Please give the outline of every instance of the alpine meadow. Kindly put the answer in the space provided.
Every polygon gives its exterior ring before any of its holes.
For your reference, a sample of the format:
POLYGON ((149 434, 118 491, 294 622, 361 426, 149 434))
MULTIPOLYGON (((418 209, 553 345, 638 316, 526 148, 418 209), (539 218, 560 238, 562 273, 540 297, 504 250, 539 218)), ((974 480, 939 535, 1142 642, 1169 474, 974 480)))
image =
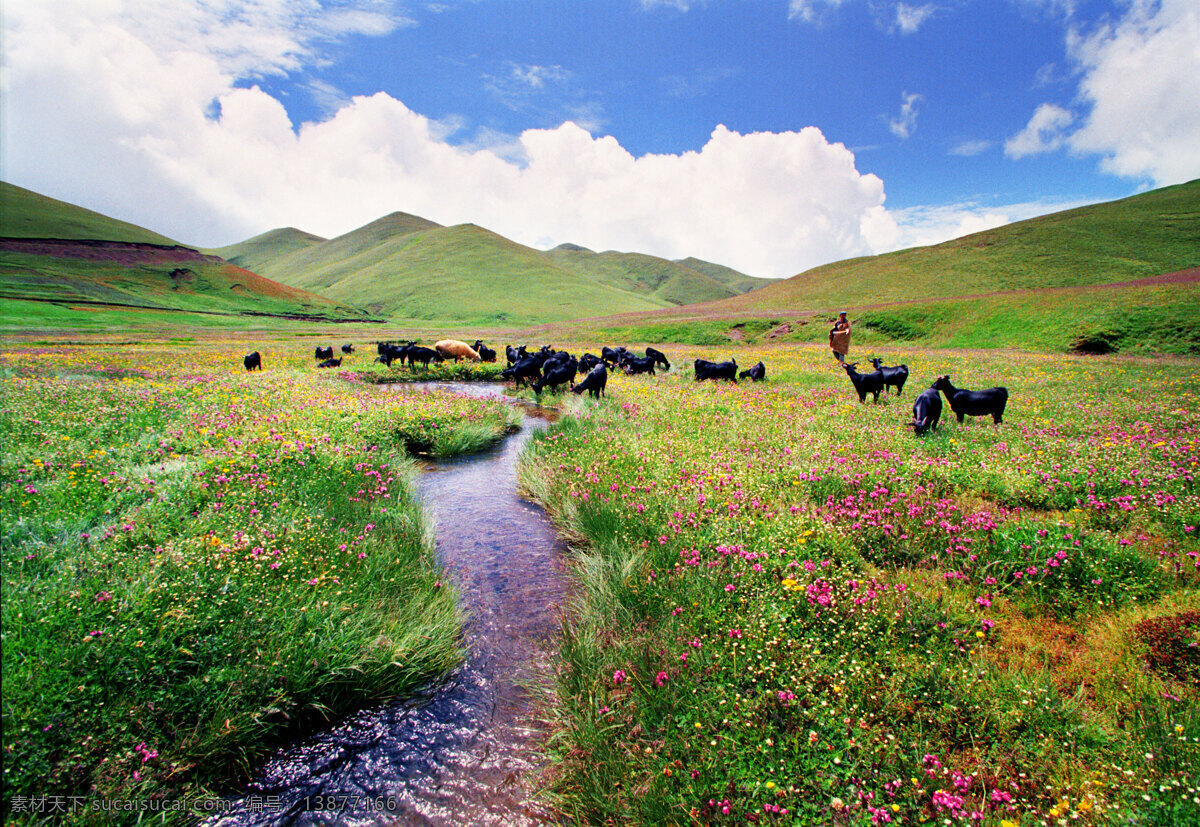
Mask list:
MULTIPOLYGON (((282 748, 398 705, 436 704, 472 669, 463 575, 448 567, 416 481, 450 457, 468 463, 548 412, 520 455, 518 489, 554 526, 567 579, 540 684, 520 688, 537 758, 518 784, 544 822, 594 824, 1184 824, 1200 819, 1200 291, 1200 181, 919 248, 834 264, 769 284, 713 263, 560 247, 542 253, 482 229, 393 214, 335 240, 284 228, 220 250, 195 250, 141 228, 6 185, 3 252, 3 630, 4 808, 11 824, 183 822, 245 804, 282 748), (1006 388, 1003 417, 957 417, 948 393, 937 428, 914 432, 912 403, 942 375, 963 389, 1006 388), (839 301, 854 325, 848 361, 905 367, 903 384, 863 398, 823 342, 839 301), (496 362, 450 360, 432 345, 454 338, 498 350, 496 362), (764 381, 706 381, 698 360, 731 361, 731 378, 762 362, 764 381), (566 365, 577 383, 591 369, 607 378, 594 398, 550 381, 566 365)), ((330 792, 344 813, 363 819, 427 812, 381 781, 366 794, 330 792)), ((322 800, 282 791, 258 799, 300 813, 322 800)))

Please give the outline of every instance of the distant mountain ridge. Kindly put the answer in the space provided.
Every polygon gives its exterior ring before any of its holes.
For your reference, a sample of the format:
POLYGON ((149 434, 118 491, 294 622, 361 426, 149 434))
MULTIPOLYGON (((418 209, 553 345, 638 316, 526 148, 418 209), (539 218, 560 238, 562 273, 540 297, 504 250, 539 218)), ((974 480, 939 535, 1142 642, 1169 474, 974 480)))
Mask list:
POLYGON ((523 324, 647 310, 726 298, 770 282, 693 258, 679 263, 643 254, 592 251, 575 244, 565 244, 547 252, 530 248, 474 224, 447 226, 398 211, 328 241, 292 228, 273 230, 240 243, 211 251, 275 280, 396 318, 523 324))

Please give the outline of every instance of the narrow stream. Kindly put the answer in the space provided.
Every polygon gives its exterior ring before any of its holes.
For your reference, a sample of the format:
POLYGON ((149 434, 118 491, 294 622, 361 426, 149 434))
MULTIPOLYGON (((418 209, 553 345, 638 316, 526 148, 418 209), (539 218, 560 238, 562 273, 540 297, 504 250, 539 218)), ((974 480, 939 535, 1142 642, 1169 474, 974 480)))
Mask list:
MULTIPOLYGON (((456 581, 468 619, 464 634, 467 660, 448 680, 420 698, 366 710, 275 755, 237 801, 237 811, 214 821, 220 825, 535 825, 556 822, 533 802, 539 743, 547 728, 539 713, 539 699, 549 690, 552 674, 552 643, 566 591, 566 569, 562 546, 541 509, 516 496, 516 463, 532 432, 546 426, 545 413, 535 408, 526 417, 522 430, 486 452, 429 464, 417 480, 419 495, 435 524, 438 559, 456 581)), ((500 385, 437 385, 441 388, 479 396, 500 396, 500 385)))

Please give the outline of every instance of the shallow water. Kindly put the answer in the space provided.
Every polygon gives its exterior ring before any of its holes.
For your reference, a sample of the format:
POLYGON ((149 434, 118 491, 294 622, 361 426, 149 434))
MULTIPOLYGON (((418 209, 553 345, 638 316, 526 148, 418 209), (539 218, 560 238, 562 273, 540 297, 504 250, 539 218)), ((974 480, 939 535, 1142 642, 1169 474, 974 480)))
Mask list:
MULTIPOLYGON (((309 824, 514 825, 555 823, 554 817, 532 801, 545 723, 537 711, 552 678, 552 642, 567 589, 563 549, 543 511, 516 496, 516 465, 521 449, 543 420, 527 415, 522 430, 487 452, 429 464, 417 480, 419 493, 436 526, 438 557, 457 583, 469 621, 464 631, 468 660, 446 682, 417 699, 366 710, 274 756, 237 802, 237 811, 214 822, 222 825, 309 824)), ((502 386, 464 384, 464 391, 452 384, 450 391, 497 396, 502 386)))

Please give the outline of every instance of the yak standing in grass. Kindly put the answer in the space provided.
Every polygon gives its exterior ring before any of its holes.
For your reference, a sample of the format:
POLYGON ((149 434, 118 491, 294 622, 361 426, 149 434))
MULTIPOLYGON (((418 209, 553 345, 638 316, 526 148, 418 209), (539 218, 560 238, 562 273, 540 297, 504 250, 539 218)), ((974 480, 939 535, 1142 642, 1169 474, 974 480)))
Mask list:
POLYGON ((536 356, 527 356, 500 373, 502 378, 514 380, 515 387, 520 388, 524 382, 530 384, 541 379, 541 363, 536 356))
POLYGON ((479 356, 481 361, 485 363, 495 363, 497 360, 497 351, 485 345, 482 341, 477 339, 474 344, 473 348, 479 356))
POLYGON ((580 395, 586 391, 594 398, 599 399, 604 393, 607 380, 607 366, 601 361, 589 371, 585 378, 574 386, 573 392, 580 395))
POLYGON ((932 388, 941 391, 955 414, 959 423, 963 422, 965 416, 992 416, 995 424, 1001 424, 1009 393, 1005 387, 995 387, 978 391, 955 388, 951 383, 948 374, 937 378, 932 388))
POLYGON ((315 349, 314 356, 316 360, 327 360, 333 358, 333 350, 332 346, 323 347, 317 346, 315 349))
POLYGON ((646 373, 653 376, 655 372, 656 361, 653 357, 649 356, 642 358, 630 355, 621 363, 627 375, 634 375, 646 373))
POLYGON ((444 361, 442 354, 431 348, 415 345, 411 345, 405 347, 405 354, 408 360, 410 367, 414 367, 419 362, 424 368, 428 368, 430 362, 440 363, 444 361))
POLYGON ((602 363, 602 360, 594 354, 590 353, 585 353, 579 359, 579 369, 582 371, 591 371, 593 368, 602 363))
POLYGON ((261 355, 259 351, 255 351, 244 356, 243 361, 244 366, 247 371, 258 370, 262 371, 261 355))
POLYGON ((912 424, 915 434, 920 435, 937 428, 943 409, 942 400, 938 390, 932 387, 922 392, 915 400, 913 408, 913 419, 912 424))
POLYGON ((377 343, 378 361, 390 367, 393 361, 399 361, 402 366, 405 362, 409 353, 416 345, 415 341, 410 341, 403 345, 398 345, 393 343, 383 342, 377 343))
POLYGON ((881 371, 876 370, 868 374, 861 374, 857 372, 858 363, 844 363, 842 366, 849 377, 859 397, 861 403, 865 404, 867 394, 872 394, 874 403, 878 403, 880 394, 884 389, 884 378, 881 371))
POLYGON ((699 381, 723 379, 737 384, 737 374, 738 368, 736 360, 718 363, 702 359, 695 359, 694 364, 695 381, 699 381))
POLYGON ((621 362, 624 355, 628 352, 626 348, 622 346, 615 348, 604 346, 601 349, 601 359, 607 364, 609 368, 616 368, 621 362))
POLYGON ((748 369, 739 373, 739 378, 744 379, 748 378, 755 382, 765 381, 765 364, 760 361, 748 369))
POLYGON ((577 374, 578 363, 573 357, 563 361, 557 361, 552 365, 548 361, 544 367, 544 373, 541 379, 533 383, 532 387, 535 393, 539 395, 548 386, 552 392, 557 392, 558 388, 564 384, 573 389, 575 378, 577 374))
POLYGON ((646 357, 653 359, 657 365, 661 365, 665 371, 670 371, 671 366, 666 356, 661 351, 649 346, 645 349, 646 357))
POLYGON ((876 357, 869 360, 877 371, 881 372, 883 376, 885 389, 890 386, 896 387, 898 396, 902 395, 902 389, 909 375, 909 370, 907 365, 890 366, 884 366, 880 358, 876 357))
POLYGON ((479 354, 466 343, 459 340, 440 340, 434 344, 434 349, 443 356, 444 359, 453 358, 456 363, 462 359, 466 359, 471 362, 481 362, 479 354))

